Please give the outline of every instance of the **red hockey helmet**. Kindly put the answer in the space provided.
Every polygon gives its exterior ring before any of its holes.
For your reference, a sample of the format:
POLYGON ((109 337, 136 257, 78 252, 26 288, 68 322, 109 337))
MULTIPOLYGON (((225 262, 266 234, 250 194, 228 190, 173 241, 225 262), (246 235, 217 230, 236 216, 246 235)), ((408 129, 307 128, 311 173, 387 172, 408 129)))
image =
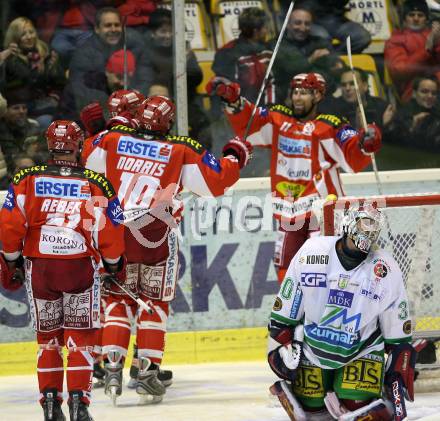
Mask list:
POLYGON ((124 89, 113 92, 109 97, 107 103, 107 107, 111 117, 118 115, 123 112, 128 112, 134 117, 136 110, 145 99, 143 94, 136 90, 122 90, 124 89))
POLYGON ((75 153, 80 151, 84 140, 84 132, 76 122, 68 120, 56 120, 51 123, 46 132, 46 136, 49 152, 54 153, 75 153))
POLYGON ((141 105, 138 109, 136 115, 136 119, 138 122, 141 129, 164 134, 167 134, 171 128, 173 124, 175 116, 175 105, 170 99, 164 96, 157 95, 148 97, 141 105))
POLYGON ((319 91, 324 96, 326 89, 326 82, 324 78, 321 74, 317 73, 302 73, 294 76, 291 81, 290 85, 292 89, 297 88, 311 89, 319 91))

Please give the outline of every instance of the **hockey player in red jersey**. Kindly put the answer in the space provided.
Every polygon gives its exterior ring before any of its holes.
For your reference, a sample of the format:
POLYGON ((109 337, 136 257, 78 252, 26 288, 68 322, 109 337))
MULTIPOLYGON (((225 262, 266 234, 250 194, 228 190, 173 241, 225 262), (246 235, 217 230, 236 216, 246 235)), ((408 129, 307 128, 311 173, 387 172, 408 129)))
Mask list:
MULTIPOLYGON (((94 147, 93 143, 97 134, 118 125, 131 128, 137 128, 137 123, 134 117, 137 109, 146 98, 136 90, 126 90, 122 89, 114 92, 110 95, 107 101, 107 110, 110 118, 105 122, 104 115, 104 111, 99 102, 94 102, 84 107, 81 111, 80 115, 81 121, 86 130, 89 137, 85 141, 83 147, 83 156, 88 156, 94 147)), ((105 372, 101 365, 102 363, 101 346, 98 346, 93 375, 96 380, 93 387, 100 387, 104 385, 105 372)), ((108 291, 102 287, 101 294, 101 316, 103 319, 108 295, 108 291)), ((169 385, 173 374, 167 370, 160 370, 158 377, 168 381, 166 385, 169 385)), ((130 376, 136 372, 137 357, 135 349, 132 369, 130 369, 130 376)), ((98 343, 101 344, 103 325, 98 332, 98 343)), ((129 387, 134 383, 129 382, 129 387)), ((137 374, 133 377, 137 378, 137 374)))
POLYGON ((139 308, 126 296, 119 291, 113 291, 108 304, 103 339, 103 351, 109 361, 107 365, 106 391, 114 399, 121 394, 122 370, 130 336, 130 313, 137 312, 137 338, 139 365, 136 391, 142 395, 152 396, 154 402, 161 401, 166 389, 157 379, 159 366, 162 360, 169 307, 169 302, 174 298, 178 272, 178 247, 176 229, 182 206, 177 196, 183 187, 201 196, 220 196, 239 179, 239 169, 246 165, 250 157, 250 145, 233 138, 223 149, 225 157, 219 161, 197 141, 185 136, 172 136, 168 135, 174 120, 175 106, 167 97, 153 96, 146 99, 138 110, 136 117, 140 129, 135 130, 125 126, 116 126, 103 135, 99 134, 93 142, 94 149, 84 159, 87 167, 103 173, 114 182, 124 210, 126 243, 128 264, 127 269, 127 286, 138 293, 143 300, 152 302, 153 314, 139 308))
MULTIPOLYGON (((271 148, 271 189, 273 197, 273 214, 280 222, 275 250, 275 264, 278 269, 278 275, 280 283, 292 258, 304 242, 317 227, 310 226, 310 213, 314 199, 325 198, 330 194, 342 196, 343 190, 339 174, 340 170, 348 172, 359 172, 372 162, 369 153, 379 151, 381 144, 381 134, 377 126, 373 124, 368 125, 368 132, 356 131, 344 119, 334 115, 318 115, 317 108, 325 93, 325 80, 319 73, 306 73, 293 76, 291 83, 291 94, 292 108, 280 105, 258 108, 246 139, 254 146, 271 148)), ((240 96, 240 86, 223 78, 214 77, 207 85, 207 93, 220 96, 226 104, 225 111, 231 125, 237 135, 244 136, 254 105, 240 96)))
POLYGON ((99 266, 123 280, 124 262, 122 255, 124 249, 123 214, 118 198, 108 180, 103 176, 80 166, 78 162, 84 134, 75 121, 57 120, 50 125, 46 135, 51 158, 47 165, 39 165, 22 170, 14 176, 0 214, 0 232, 3 249, 0 259, 7 274, 5 288, 16 288, 25 279, 31 312, 39 346, 37 368, 41 402, 46 420, 65 421, 61 408, 64 372, 62 351, 64 344, 68 350, 67 376, 68 402, 71 421, 88 421, 92 419, 88 412, 95 341, 95 330, 99 326, 100 300, 99 295, 100 287, 99 266))

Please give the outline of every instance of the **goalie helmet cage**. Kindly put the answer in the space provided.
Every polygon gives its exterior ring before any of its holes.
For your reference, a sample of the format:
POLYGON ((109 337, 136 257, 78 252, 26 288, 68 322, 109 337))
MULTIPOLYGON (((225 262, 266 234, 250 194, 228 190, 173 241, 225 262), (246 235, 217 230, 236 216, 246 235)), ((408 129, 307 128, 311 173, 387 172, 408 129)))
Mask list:
POLYGON ((320 222, 322 235, 337 235, 342 234, 341 222, 344 210, 352 206, 361 206, 365 203, 369 203, 381 210, 385 216, 385 223, 378 240, 378 246, 386 250, 392 254, 402 271, 404 281, 407 289, 413 324, 413 338, 440 338, 440 194, 428 194, 391 195, 364 197, 344 197, 334 201, 325 202, 322 206, 322 214, 320 222))

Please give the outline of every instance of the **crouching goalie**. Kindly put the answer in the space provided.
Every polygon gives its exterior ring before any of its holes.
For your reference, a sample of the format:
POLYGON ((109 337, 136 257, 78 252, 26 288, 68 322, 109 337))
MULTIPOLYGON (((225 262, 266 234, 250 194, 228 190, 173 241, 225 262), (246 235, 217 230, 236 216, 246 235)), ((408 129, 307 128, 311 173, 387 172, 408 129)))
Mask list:
POLYGON ((411 345, 411 323, 407 297, 401 271, 391 255, 375 246, 383 221, 381 212, 368 204, 361 208, 349 208, 343 217, 343 236, 317 237, 308 239, 292 260, 273 307, 269 327, 268 363, 280 380, 270 387, 271 393, 277 396, 291 420, 366 420, 373 421, 404 420, 406 416, 405 400, 414 400, 414 371, 416 352, 411 345))

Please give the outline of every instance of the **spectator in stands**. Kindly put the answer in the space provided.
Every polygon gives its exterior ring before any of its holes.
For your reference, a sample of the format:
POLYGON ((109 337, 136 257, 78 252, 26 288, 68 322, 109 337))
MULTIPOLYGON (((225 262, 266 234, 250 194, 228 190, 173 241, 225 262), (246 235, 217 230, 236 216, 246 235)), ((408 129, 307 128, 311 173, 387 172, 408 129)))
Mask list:
POLYGON ((48 126, 57 110, 61 92, 66 82, 64 72, 59 62, 57 53, 49 48, 46 43, 39 39, 33 24, 27 17, 20 17, 13 20, 9 25, 5 35, 4 48, 12 51, 6 59, 4 66, 5 78, 4 82, 7 89, 20 86, 27 87, 31 95, 29 103, 29 115, 37 119, 43 128, 48 126))
MULTIPOLYGON (((164 9, 158 9, 150 15, 149 31, 146 35, 145 50, 141 58, 142 74, 139 73, 139 84, 138 89, 142 92, 148 93, 155 92, 168 92, 168 96, 173 97, 174 91, 174 80, 172 46, 172 15, 170 10, 164 9)), ((203 79, 202 71, 198 63, 195 54, 187 45, 187 64, 186 66, 187 74, 188 111, 190 131, 190 135, 198 139, 205 147, 210 148, 211 144, 210 123, 208 118, 199 104, 200 99, 196 93, 196 89, 203 79)))
MULTIPOLYGON (((106 79, 105 73, 107 64, 110 56, 119 50, 123 50, 123 38, 121 17, 118 10, 114 8, 109 7, 98 10, 95 20, 94 34, 89 38, 75 51, 70 64, 70 70, 69 74, 70 82, 67 88, 63 99, 66 103, 66 96, 73 95, 74 101, 74 113, 78 114, 81 109, 86 105, 94 101, 98 101, 104 106, 108 96, 108 92, 102 89, 102 84, 106 79)), ((141 52, 145 47, 141 39, 134 31, 127 29, 126 43, 127 50, 131 51, 138 62, 141 52)))
POLYGON ((13 160, 13 155, 21 152, 25 152, 26 148, 25 142, 28 137, 36 136, 40 133, 41 129, 37 121, 28 118, 27 104, 30 96, 27 88, 5 91, 5 95, 7 102, 7 107, 5 115, 0 120, 0 147, 8 166, 9 171, 12 171, 14 167, 13 160))
POLYGON ((36 165, 36 164, 32 158, 25 153, 20 153, 14 156, 14 163, 15 165, 13 173, 15 174, 17 172, 23 169, 36 165))
POLYGON ((158 0, 125 0, 122 5, 118 6, 118 9, 122 17, 126 19, 126 25, 136 30, 141 33, 145 33, 148 28, 147 26, 150 20, 150 15, 156 10, 157 6, 162 1, 158 0))
MULTIPOLYGON (((339 44, 336 48, 337 52, 346 53, 346 39, 350 34, 353 54, 360 53, 371 43, 371 36, 367 29, 360 24, 352 21, 345 17, 345 13, 349 10, 349 0, 300 0, 296 2, 297 7, 303 6, 310 9, 314 15, 314 24, 312 30, 313 35, 324 38, 331 42, 333 38, 339 40, 339 44)), ((286 8, 291 1, 282 0, 286 8)))
MULTIPOLYGON (((323 101, 320 105, 319 110, 323 113, 330 113, 345 117, 350 121, 351 125, 357 129, 362 128, 362 123, 358 106, 357 97, 355 89, 354 80, 351 70, 346 68, 342 73, 340 77, 340 84, 341 96, 337 98, 332 97, 323 101)), ((394 109, 392 105, 386 103, 382 98, 374 97, 369 94, 368 75, 363 69, 355 68, 356 79, 362 99, 367 120, 368 123, 375 123, 381 128, 389 123, 393 117, 394 113, 394 109)))
POLYGON ((59 55, 63 68, 68 68, 72 55, 76 48, 80 44, 92 35, 94 23, 95 15, 99 8, 107 6, 114 6, 115 0, 65 0, 61 2, 56 2, 49 0, 37 0, 36 5, 40 12, 36 18, 36 25, 41 38, 53 48, 59 55))
MULTIPOLYGON (((275 78, 276 92, 276 102, 284 102, 288 95, 289 87, 292 75, 301 73, 316 72, 323 74, 328 71, 329 62, 330 55, 333 50, 332 46, 329 40, 311 35, 311 29, 313 21, 313 16, 309 9, 300 6, 295 8, 290 16, 285 35, 280 45, 276 59, 273 66, 273 73, 275 78)), ((272 50, 275 47, 276 41, 274 39, 270 45, 272 50)))
POLYGON ((428 75, 435 75, 440 76, 440 22, 433 22, 432 27, 429 24, 429 11, 425 0, 407 0, 403 6, 403 30, 394 30, 390 38, 386 43, 384 52, 385 62, 389 70, 392 79, 402 100, 407 101, 411 98, 412 82, 417 76, 428 75))
POLYGON ((430 151, 440 153, 440 108, 438 100, 440 84, 437 78, 433 76, 417 77, 413 83, 413 92, 412 99, 398 108, 395 116, 390 123, 386 127, 384 133, 384 141, 390 143, 405 146, 413 149, 430 151))
MULTIPOLYGON (((241 95, 245 97, 252 102, 255 102, 264 78, 267 66, 271 58, 272 52, 265 41, 267 33, 267 26, 266 28, 267 17, 264 11, 256 7, 250 7, 243 10, 239 16, 238 23, 240 33, 239 37, 226 44, 216 52, 212 68, 216 76, 221 76, 240 84, 241 90, 241 95)), ((275 99, 274 84, 269 80, 262 103, 273 103, 275 99)))

